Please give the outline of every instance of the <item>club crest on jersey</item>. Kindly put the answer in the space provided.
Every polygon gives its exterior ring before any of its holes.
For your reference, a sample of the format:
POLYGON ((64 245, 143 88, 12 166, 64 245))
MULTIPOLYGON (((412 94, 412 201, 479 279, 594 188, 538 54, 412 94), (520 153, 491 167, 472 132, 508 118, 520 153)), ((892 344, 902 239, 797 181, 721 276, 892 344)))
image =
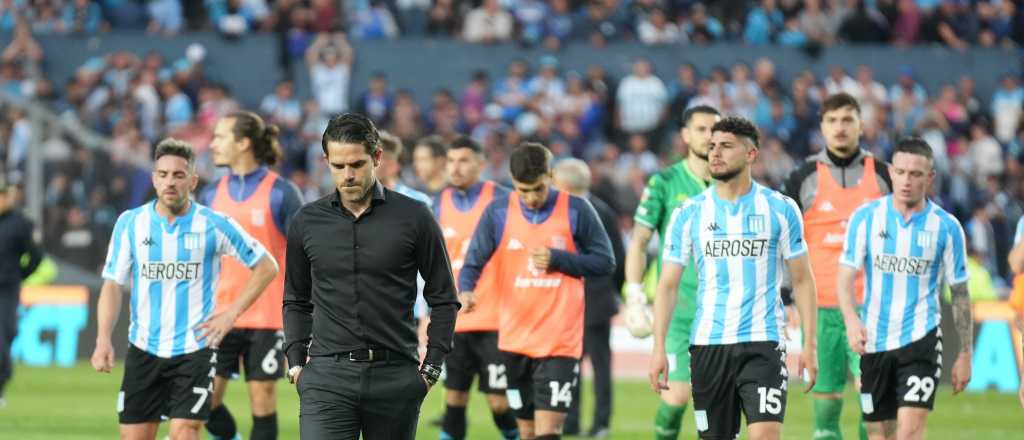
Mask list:
POLYGON ((558 250, 566 250, 567 246, 564 237, 558 236, 551 236, 551 247, 558 250))
POLYGON ((520 250, 524 248, 523 244, 520 241, 515 238, 511 238, 508 243, 507 248, 509 250, 520 250))
POLYGON ((928 231, 919 231, 917 234, 917 245, 922 248, 932 248, 935 243, 935 233, 928 231))
POLYGON ((183 243, 186 250, 194 250, 199 248, 200 246, 201 237, 199 233, 185 233, 183 237, 183 243))
POLYGON ((747 230, 751 233, 759 234, 765 232, 765 220, 763 215, 748 215, 746 219, 747 225, 747 230))
POLYGON ((259 208, 251 209, 251 223, 255 226, 260 227, 265 225, 265 214, 263 209, 259 208))

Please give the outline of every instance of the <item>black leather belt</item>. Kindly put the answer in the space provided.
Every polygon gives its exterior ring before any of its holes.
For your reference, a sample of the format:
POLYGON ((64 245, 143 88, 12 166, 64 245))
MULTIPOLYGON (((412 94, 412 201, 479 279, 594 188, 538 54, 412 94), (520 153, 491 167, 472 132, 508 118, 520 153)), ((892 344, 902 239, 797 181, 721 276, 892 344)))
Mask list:
POLYGON ((337 360, 346 360, 354 362, 367 362, 386 361, 400 358, 395 352, 382 348, 364 348, 341 353, 334 356, 337 360))

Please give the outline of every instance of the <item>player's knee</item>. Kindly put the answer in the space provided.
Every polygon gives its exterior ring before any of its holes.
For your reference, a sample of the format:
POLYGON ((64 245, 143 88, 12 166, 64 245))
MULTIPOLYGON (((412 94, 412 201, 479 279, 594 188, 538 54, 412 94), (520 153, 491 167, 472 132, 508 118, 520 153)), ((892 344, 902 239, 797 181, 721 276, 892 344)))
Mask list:
POLYGON ((777 422, 760 422, 748 425, 748 438, 751 440, 778 440, 780 437, 782 424, 777 422))
POLYGON ((271 414, 276 411, 276 381, 252 381, 249 384, 252 411, 254 416, 263 416, 271 414))
POLYGON ((664 403, 674 406, 682 406, 688 404, 691 396, 691 390, 689 384, 681 382, 680 383, 670 382, 668 390, 663 390, 661 393, 661 398, 664 403))
POLYGON ((492 413, 497 414, 501 414, 509 411, 509 407, 507 399, 503 394, 488 394, 487 396, 488 404, 490 408, 492 413))
POLYGON ((177 420, 172 421, 169 432, 171 440, 193 440, 198 438, 199 432, 203 425, 203 421, 198 420, 175 419, 177 420))
POLYGON ((464 407, 468 405, 469 399, 469 393, 464 391, 447 390, 445 400, 447 405, 452 406, 460 407, 464 407))

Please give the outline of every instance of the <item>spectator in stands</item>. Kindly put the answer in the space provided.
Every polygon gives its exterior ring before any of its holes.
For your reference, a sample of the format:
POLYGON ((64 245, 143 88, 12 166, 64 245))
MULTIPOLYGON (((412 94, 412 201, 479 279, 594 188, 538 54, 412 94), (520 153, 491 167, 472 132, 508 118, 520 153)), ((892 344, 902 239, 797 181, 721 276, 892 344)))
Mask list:
POLYGON ((856 93, 858 86, 857 82, 845 72, 843 68, 839 66, 832 66, 829 71, 829 75, 824 79, 823 83, 825 91, 828 95, 832 95, 840 93, 846 93, 852 95, 856 93))
POLYGON ((27 21, 23 19, 18 21, 14 29, 13 37, 0 56, 0 62, 17 64, 32 77, 41 76, 40 66, 44 57, 43 49, 33 37, 31 29, 27 21))
POLYGON ((103 0, 102 5, 103 16, 109 21, 111 28, 122 30, 131 30, 136 31, 145 29, 148 24, 148 20, 146 8, 142 3, 132 0, 103 0))
POLYGON ((43 2, 37 5, 36 12, 30 21, 32 32, 37 35, 58 33, 63 32, 63 23, 57 5, 52 2, 43 2))
POLYGON ((1020 120, 1023 114, 1022 109, 1024 105, 1024 89, 1019 86, 1017 76, 1006 74, 1001 79, 999 88, 994 93, 991 101, 990 112, 993 117, 995 137, 1001 142, 1008 143, 1016 136, 1020 120))
POLYGON ((455 36, 460 28, 460 19, 454 5, 454 0, 435 0, 428 13, 426 31, 426 35, 455 36))
POLYGON ((1012 47, 1014 43, 1012 38, 1016 19, 1016 4, 1009 1, 993 2, 981 1, 977 3, 977 10, 980 21, 980 31, 978 35, 978 44, 987 47, 999 46, 1012 47))
POLYGON ((182 92, 174 81, 166 81, 161 84, 161 91, 164 102, 164 119, 168 132, 181 127, 191 122, 193 118, 193 113, 192 104, 189 98, 182 92))
POLYGON ((484 109, 487 103, 491 101, 490 96, 490 83, 489 76, 485 70, 477 70, 473 74, 470 82, 463 91, 460 101, 460 111, 467 126, 467 132, 471 132, 474 127, 481 121, 484 109))
POLYGON ((849 43, 857 44, 868 43, 880 43, 888 40, 889 36, 888 24, 883 16, 876 10, 868 6, 864 0, 856 0, 856 5, 852 12, 844 18, 839 28, 838 35, 839 39, 849 43))
POLYGON ((591 1, 588 5, 584 6, 585 10, 578 15, 578 21, 573 27, 576 38, 589 41, 594 47, 601 48, 605 47, 609 41, 614 41, 620 38, 621 31, 619 26, 614 20, 609 17, 611 13, 605 5, 599 1, 591 1))
POLYGON ((99 32, 105 25, 103 21, 102 12, 99 4, 90 0, 73 0, 64 7, 63 14, 63 31, 75 34, 94 34, 99 32))
POLYGON ((827 46, 832 44, 838 29, 840 23, 839 18, 834 11, 825 11, 822 7, 821 0, 805 0, 803 8, 798 16, 799 24, 799 28, 807 37, 810 41, 827 46))
POLYGON ((690 8, 689 18, 682 27, 682 31, 686 34, 687 40, 694 44, 707 44, 719 40, 723 37, 724 29, 720 21, 716 18, 707 14, 707 10, 703 3, 695 2, 690 8))
POLYGON ((394 105, 394 95, 390 92, 386 74, 378 71, 373 73, 370 78, 369 85, 369 89, 360 96, 356 102, 355 111, 365 115, 372 119, 377 126, 385 127, 390 120, 394 105))
POLYGON ((508 41, 511 38, 514 24, 512 15, 501 7, 498 0, 484 0, 480 7, 472 10, 466 15, 463 31, 463 38, 467 41, 473 43, 484 43, 488 44, 508 41))
POLYGON ((809 43, 810 41, 805 33, 801 30, 798 18, 794 17, 790 17, 785 20, 785 26, 778 36, 777 40, 779 45, 791 47, 803 47, 809 43))
POLYGON ((684 63, 677 68, 676 77, 670 84, 668 88, 668 95, 671 101, 671 110, 672 114, 669 120, 674 121, 679 121, 686 109, 690 107, 689 102, 697 93, 697 74, 693 65, 688 63, 684 63))
POLYGON ((637 34, 640 41, 645 44, 650 45, 664 45, 677 44, 685 41, 686 35, 680 32, 679 28, 675 23, 668 21, 664 11, 659 8, 653 8, 645 19, 641 20, 637 26, 637 34))
POLYGON ((639 171, 645 176, 649 176, 658 171, 660 167, 657 157, 649 148, 648 138, 641 134, 633 134, 628 137, 627 143, 628 149, 626 151, 619 153, 615 168, 615 174, 620 181, 627 181, 633 171, 639 171))
POLYGON ((544 45, 548 50, 556 50, 560 49, 573 33, 574 20, 568 0, 551 0, 550 4, 551 6, 543 21, 544 45))
POLYGON ((667 114, 669 99, 667 90, 663 82, 653 74, 650 62, 646 59, 641 58, 633 62, 632 74, 623 79, 619 85, 617 92, 617 116, 616 121, 618 128, 627 134, 653 135, 663 121, 667 114))
POLYGON ((919 39, 919 33, 921 25, 925 18, 924 14, 919 8, 915 0, 898 0, 898 13, 892 26, 891 41, 898 46, 902 46, 915 44, 919 39))
POLYGON ((756 82, 750 79, 750 71, 748 66, 743 63, 737 63, 731 67, 731 81, 725 84, 723 91, 725 96, 732 104, 732 109, 735 114, 748 118, 752 117, 761 97, 762 91, 756 82))
POLYGON ((983 185, 990 177, 997 177, 1003 174, 1006 162, 1001 145, 991 134, 983 122, 971 124, 970 131, 970 142, 967 149, 967 157, 973 165, 972 174, 979 185, 983 185))
POLYGON ((311 0, 308 15, 310 19, 310 31, 314 33, 320 33, 337 31, 343 22, 343 13, 338 7, 337 2, 330 0, 311 0))
POLYGON ((320 112, 326 116, 338 114, 344 112, 348 109, 348 92, 353 56, 353 50, 342 33, 321 34, 316 37, 306 52, 306 60, 310 73, 310 85, 319 106, 320 112))
POLYGON ((974 14, 969 13, 969 0, 943 0, 933 15, 923 24, 923 31, 929 40, 955 49, 964 50, 976 41, 978 29, 978 24, 974 14))
POLYGON ((95 256, 102 253, 105 243, 100 243, 93 231, 89 221, 89 215, 77 206, 72 206, 67 209, 66 220, 59 237, 59 244, 53 253, 54 256, 87 270, 97 271, 102 264, 95 256))
POLYGON ((541 57, 539 63, 539 69, 538 74, 527 83, 527 87, 528 93, 532 96, 536 96, 542 93, 548 99, 558 101, 562 99, 566 93, 565 82, 558 75, 558 60, 553 56, 548 55, 541 57))
POLYGON ((393 39, 398 37, 399 33, 397 24, 392 14, 382 0, 371 0, 370 7, 359 11, 355 14, 352 31, 354 38, 362 40, 393 39))
POLYGON ((395 5, 398 13, 399 27, 402 34, 419 36, 423 35, 426 27, 427 17, 427 11, 431 8, 432 0, 396 0, 395 5))
POLYGON ((852 91, 851 95, 855 97, 860 105, 861 109, 861 117, 862 121, 875 121, 875 117, 876 113, 888 105, 888 94, 884 86, 879 82, 874 80, 873 71, 869 66, 864 65, 857 67, 856 87, 852 87, 852 91))
POLYGON ((147 5, 150 20, 147 28, 148 32, 156 34, 161 34, 169 37, 175 35, 182 30, 184 18, 180 0, 151 0, 147 5))
POLYGON ((534 46, 540 44, 544 37, 544 25, 545 19, 549 11, 549 7, 544 1, 538 0, 519 0, 511 7, 518 31, 518 41, 525 46, 534 46))
POLYGON ((761 0, 759 6, 752 8, 747 16, 746 23, 744 30, 744 41, 749 44, 768 44, 773 41, 777 33, 781 31, 784 26, 784 16, 781 10, 778 9, 775 0, 761 0))
POLYGON ((0 3, 0 32, 8 33, 14 30, 18 16, 18 8, 15 4, 15 0, 2 0, 0 3))
POLYGON ((294 84, 289 80, 282 80, 274 87, 274 93, 270 94, 263 98, 259 108, 261 113, 267 122, 279 126, 282 131, 282 137, 287 137, 296 134, 302 121, 302 106, 294 94, 294 84))
POLYGON ((494 96, 494 101, 501 106, 504 121, 512 121, 522 112, 529 98, 529 86, 527 76, 528 66, 525 60, 518 59, 510 63, 508 70, 508 76, 502 79, 495 85, 494 96))

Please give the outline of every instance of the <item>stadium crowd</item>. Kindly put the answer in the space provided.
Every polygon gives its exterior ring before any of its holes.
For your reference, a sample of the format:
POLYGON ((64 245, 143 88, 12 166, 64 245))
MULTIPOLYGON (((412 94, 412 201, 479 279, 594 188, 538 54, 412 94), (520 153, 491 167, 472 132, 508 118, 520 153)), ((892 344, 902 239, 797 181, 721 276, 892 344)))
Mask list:
POLYGON ((144 30, 156 34, 172 35, 190 30, 213 29, 233 39, 252 33, 275 33, 300 52, 318 33, 341 30, 358 39, 381 39, 423 36, 461 38, 469 42, 490 43, 513 41, 556 48, 569 39, 586 40, 599 47, 614 41, 634 39, 650 44, 705 44, 718 41, 741 41, 751 44, 776 44, 814 48, 841 42, 853 43, 938 44, 961 49, 974 45, 999 46, 1018 44, 1024 39, 1024 22, 1016 0, 733 0, 710 2, 691 0, 362 0, 350 1, 300 0, 158 0, 143 2, 125 0, 5 0, 0 3, 0 31, 12 31, 19 19, 27 19, 35 33, 93 34, 113 30, 144 30))
MULTIPOLYGON (((208 181, 224 172, 213 167, 208 147, 217 118, 248 104, 281 129, 285 160, 280 169, 312 200, 332 187, 321 156, 320 139, 329 116, 349 109, 362 112, 406 143, 404 181, 433 195, 444 185, 442 142, 466 132, 483 144, 490 164, 484 177, 507 183, 507 151, 524 139, 547 144, 558 157, 583 157, 593 167, 594 192, 612 205, 626 231, 648 176, 686 152, 677 129, 683 110, 703 103, 756 121, 766 140, 754 176, 768 186, 780 188, 789 173, 806 155, 824 148, 818 125, 819 104, 828 95, 844 90, 859 99, 863 111, 865 148, 886 159, 896 138, 916 133, 926 139, 935 151, 940 175, 934 197, 964 222, 975 254, 1000 287, 1010 278, 1005 259, 1016 222, 1024 210, 1021 116, 1024 92, 1016 76, 1005 76, 993 96, 978 96, 971 78, 965 76, 930 91, 916 81, 914 71, 902 67, 897 83, 881 84, 867 65, 848 71, 835 66, 823 77, 808 71, 784 81, 769 58, 701 71, 685 63, 672 72, 654 72, 648 60, 636 59, 628 76, 614 77, 598 64, 579 72, 562 68, 556 55, 511 62, 499 78, 480 71, 469 76, 460 90, 437 90, 425 101, 411 91, 392 87, 385 72, 374 73, 366 90, 350 90, 350 73, 358 58, 348 39, 441 33, 481 42, 509 39, 551 45, 571 36, 591 40, 630 38, 663 43, 741 39, 749 43, 792 44, 797 33, 822 44, 852 39, 871 22, 895 45, 939 40, 951 46, 1016 39, 1014 2, 894 1, 801 2, 765 0, 738 14, 750 2, 715 2, 714 6, 691 1, 588 2, 486 0, 479 8, 457 1, 346 2, 347 10, 331 2, 209 2, 199 8, 192 2, 156 1, 130 15, 137 2, 6 1, 0 2, 0 28, 14 33, 0 61, 0 88, 9 95, 33 100, 112 139, 106 148, 89 150, 67 135, 42 140, 46 166, 45 235, 48 252, 94 270, 118 212, 140 204, 149 196, 148 169, 154 143, 166 135, 186 140, 198 149, 201 175, 208 181), (258 103, 239 103, 226 84, 207 78, 204 49, 195 45, 179 59, 120 51, 86 61, 67 84, 56 84, 47 77, 44 51, 33 35, 49 32, 88 32, 136 27, 167 31, 215 26, 223 31, 234 15, 251 31, 282 32, 288 57, 306 62, 313 94, 300 97, 293 82, 283 79, 258 103), (485 34, 503 29, 507 20, 508 35, 485 34)), ((22 173, 34 130, 24 111, 4 108, 0 129, 0 150, 13 177, 22 173)))

